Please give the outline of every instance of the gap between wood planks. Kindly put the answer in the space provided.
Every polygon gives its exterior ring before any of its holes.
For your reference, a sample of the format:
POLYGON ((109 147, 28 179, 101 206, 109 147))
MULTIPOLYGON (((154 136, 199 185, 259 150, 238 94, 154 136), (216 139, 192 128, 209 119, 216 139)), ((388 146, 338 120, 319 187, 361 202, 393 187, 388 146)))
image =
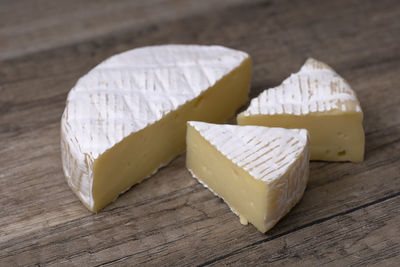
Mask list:
MULTIPOLYGON (((285 232, 266 238, 232 251, 224 255, 215 258, 198 265, 196 266, 200 267, 207 266, 222 260, 239 253, 245 250, 264 243, 283 237, 292 233, 315 225, 320 224, 340 216, 346 215, 354 212, 380 203, 400 196, 400 192, 381 198, 359 206, 350 209, 333 215, 322 218, 316 220, 294 228, 285 232)), ((95 267, 105 266, 125 260, 135 255, 136 254, 132 254, 119 258, 97 265, 95 267)))

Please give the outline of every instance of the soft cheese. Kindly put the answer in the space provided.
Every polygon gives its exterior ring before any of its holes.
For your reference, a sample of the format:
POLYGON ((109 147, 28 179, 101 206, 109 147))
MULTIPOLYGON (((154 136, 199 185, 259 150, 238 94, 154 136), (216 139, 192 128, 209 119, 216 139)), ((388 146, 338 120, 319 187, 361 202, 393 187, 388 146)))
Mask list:
POLYGON ((191 120, 201 120, 213 122, 222 122, 234 115, 235 111, 247 101, 251 72, 251 61, 248 55, 243 52, 219 46, 173 45, 165 45, 134 49, 109 58, 97 66, 79 80, 69 94, 61 122, 61 143, 63 170, 69 185, 87 208, 92 211, 98 211, 113 200, 122 192, 154 173, 158 168, 166 164, 185 149, 186 121, 191 120))
POLYGON ((362 124, 363 114, 359 102, 355 93, 346 81, 327 65, 314 59, 308 59, 298 73, 293 74, 276 87, 264 91, 257 97, 251 100, 250 107, 236 117, 239 125, 260 125, 273 127, 296 128, 304 128, 309 131, 311 138, 311 160, 348 161, 359 162, 363 160, 364 154, 364 132, 362 124))
POLYGON ((308 131, 304 129, 289 129, 254 126, 220 125, 194 121, 188 122, 187 139, 187 154, 186 165, 192 175, 228 204, 232 211, 238 215, 242 224, 252 223, 259 231, 266 232, 276 224, 301 198, 305 190, 309 175, 309 154, 310 148, 308 131))

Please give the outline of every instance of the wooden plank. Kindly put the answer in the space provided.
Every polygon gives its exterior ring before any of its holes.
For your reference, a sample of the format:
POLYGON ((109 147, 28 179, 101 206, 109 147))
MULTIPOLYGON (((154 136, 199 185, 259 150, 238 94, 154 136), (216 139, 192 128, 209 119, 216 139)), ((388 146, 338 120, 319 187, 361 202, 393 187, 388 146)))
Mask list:
POLYGON ((155 23, 159 24, 200 13, 205 13, 211 9, 220 9, 246 2, 242 0, 203 1, 161 0, 131 1, 125 0, 108 1, 104 0, 89 0, 83 1, 75 0, 65 1, 37 0, 33 1, 27 0, 17 1, 0 1, 0 51, 0 59, 8 59, 87 40, 117 31, 121 29, 129 29, 140 30, 143 26, 155 23))
MULTIPOLYGON (((396 93, 400 85, 397 77, 400 70, 400 51, 393 39, 400 28, 400 7, 391 5, 392 1, 367 1, 360 7, 357 1, 343 1, 320 4, 310 1, 252 3, 175 19, 165 23, 158 23, 138 29, 120 29, 114 32, 46 50, 0 62, 0 155, 7 155, 0 158, 0 226, 0 265, 19 264, 78 265, 128 262, 140 264, 174 263, 184 265, 200 264, 245 248, 250 245, 289 232, 289 236, 311 224, 319 231, 320 220, 357 209, 375 201, 396 195, 400 190, 400 141, 400 95, 396 93), (103 59, 115 53, 137 46, 169 42, 196 43, 217 43, 249 51, 254 59, 254 80, 251 96, 256 95, 262 88, 276 85, 291 72, 297 71, 305 57, 311 55, 330 64, 351 83, 357 92, 365 113, 366 144, 366 161, 361 164, 312 162, 311 167, 311 180, 301 203, 267 235, 260 234, 251 226, 243 227, 225 205, 192 179, 185 169, 183 155, 151 178, 126 193, 102 212, 92 215, 82 206, 64 181, 59 156, 59 122, 67 93, 77 78, 103 59)), ((253 246, 245 252, 252 253, 253 246)), ((385 253, 383 246, 378 252, 385 253)))
POLYGON ((313 266, 318 265, 345 266, 364 266, 368 265, 391 266, 400 262, 400 238, 398 234, 400 230, 400 193, 363 205, 360 209, 348 211, 325 219, 319 224, 308 224, 293 232, 287 232, 272 238, 268 238, 250 245, 242 249, 200 265, 201 266, 240 265, 276 265, 285 266, 292 265, 313 266))

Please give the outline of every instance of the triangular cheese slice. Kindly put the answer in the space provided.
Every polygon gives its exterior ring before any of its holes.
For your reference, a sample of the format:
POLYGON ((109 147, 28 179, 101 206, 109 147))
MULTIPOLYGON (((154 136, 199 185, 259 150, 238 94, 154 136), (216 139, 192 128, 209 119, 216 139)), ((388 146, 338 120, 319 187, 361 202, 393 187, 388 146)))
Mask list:
POLYGON ((89 210, 97 211, 115 199, 119 194, 152 174, 159 168, 185 150, 186 121, 191 120, 201 120, 213 122, 223 122, 234 115, 237 109, 247 101, 251 74, 251 61, 249 55, 243 52, 219 46, 179 45, 162 45, 134 49, 114 56, 101 63, 80 79, 69 93, 65 109, 61 121, 61 145, 63 169, 69 185, 89 210))
POLYGON ((238 115, 237 120, 239 125, 258 125, 274 127, 295 128, 304 128, 309 131, 311 138, 311 160, 362 162, 364 155, 364 132, 362 124, 363 114, 359 102, 355 93, 346 81, 327 65, 314 59, 308 59, 299 72, 291 75, 281 85, 264 91, 257 97, 252 100, 248 109, 238 115))
POLYGON ((305 190, 309 175, 309 137, 306 129, 287 129, 256 126, 220 125, 194 121, 188 122, 187 139, 187 155, 186 164, 191 174, 215 194, 224 199, 234 213, 238 215, 242 224, 252 223, 259 231, 265 232, 274 226, 301 198, 305 190))

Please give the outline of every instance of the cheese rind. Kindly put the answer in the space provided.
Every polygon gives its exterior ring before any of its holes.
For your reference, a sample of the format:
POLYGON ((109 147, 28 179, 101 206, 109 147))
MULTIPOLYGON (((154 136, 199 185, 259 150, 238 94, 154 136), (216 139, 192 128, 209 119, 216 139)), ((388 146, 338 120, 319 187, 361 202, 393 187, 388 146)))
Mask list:
POLYGON ((251 61, 247 53, 218 46, 174 45, 163 45, 134 49, 114 56, 104 61, 80 79, 68 95, 67 104, 61 120, 61 142, 63 169, 69 185, 89 210, 98 211, 114 199, 121 193, 150 175, 184 150, 185 144, 186 121, 195 119, 216 122, 222 122, 234 115, 235 111, 247 101, 251 74, 251 61), (231 101, 225 101, 228 94, 231 101))
POLYGON ((309 131, 311 138, 311 160, 348 161, 359 162, 363 160, 364 154, 364 132, 362 124, 363 114, 357 96, 348 83, 326 64, 314 59, 308 59, 298 73, 293 74, 276 87, 264 91, 257 97, 252 99, 248 108, 237 116, 237 122, 241 125, 256 125, 273 127, 296 128, 304 128, 309 131))
POLYGON ((307 131, 303 129, 288 129, 253 126, 219 125, 194 121, 188 122, 187 139, 187 154, 186 165, 192 175, 219 197, 223 198, 233 212, 239 216, 242 224, 252 223, 259 231, 265 232, 272 228, 301 198, 305 190, 309 175, 309 137, 307 131))

